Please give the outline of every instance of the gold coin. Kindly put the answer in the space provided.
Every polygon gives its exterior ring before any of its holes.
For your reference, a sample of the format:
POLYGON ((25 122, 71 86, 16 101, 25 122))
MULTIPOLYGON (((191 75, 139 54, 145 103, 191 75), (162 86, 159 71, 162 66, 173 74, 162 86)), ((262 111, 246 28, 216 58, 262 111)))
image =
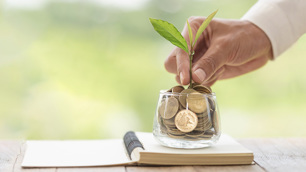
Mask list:
POLYGON ((220 129, 219 124, 219 119, 217 118, 219 118, 217 113, 218 112, 214 111, 213 118, 213 124, 212 124, 216 134, 219 133, 220 129))
POLYGON ((183 138, 186 140, 190 140, 194 141, 199 140, 210 140, 211 138, 197 137, 191 137, 187 136, 183 138))
POLYGON ((211 120, 207 117, 204 121, 203 130, 205 131, 209 130, 212 126, 212 124, 211 120))
POLYGON ((184 108, 180 103, 179 111, 184 110, 187 108, 184 108))
POLYGON ((183 86, 179 85, 177 86, 175 86, 171 88, 168 90, 166 91, 168 92, 179 93, 185 89, 183 86))
POLYGON ((179 106, 178 100, 174 97, 168 97, 170 98, 166 98, 165 101, 162 101, 160 106, 159 109, 159 115, 164 119, 169 119, 173 117, 177 113, 179 106))
POLYGON ((191 132, 186 134, 186 136, 195 137, 200 135, 204 135, 204 131, 195 131, 195 130, 191 132))
POLYGON ((210 87, 201 85, 197 85, 193 87, 193 89, 201 93, 206 93, 207 94, 212 93, 212 91, 210 87))
POLYGON ((204 130, 205 131, 209 130, 212 126, 212 123, 210 122, 206 124, 205 123, 204 130))
POLYGON ((207 136, 210 135, 208 136, 213 136, 214 135, 214 131, 210 130, 205 131, 205 134, 203 135, 207 136))
POLYGON ((168 127, 175 127, 175 123, 173 118, 171 119, 163 119, 164 126, 165 125, 168 127))
POLYGON ((179 139, 185 138, 184 137, 184 135, 177 135, 169 133, 167 133, 168 136, 172 138, 179 139))
POLYGON ((158 123, 160 124, 160 128, 162 133, 166 133, 165 132, 167 129, 164 123, 163 124, 163 120, 161 116, 159 114, 158 117, 158 123))
POLYGON ((179 85, 177 86, 171 88, 171 89, 173 93, 181 93, 185 88, 183 86, 179 85))
POLYGON ((167 89, 167 92, 172 92, 172 88, 171 87, 168 91, 167 89))
POLYGON ((191 89, 185 89, 187 90, 183 90, 180 95, 179 97, 179 101, 184 108, 186 108, 186 101, 187 95, 191 93, 196 92, 195 90, 191 89))
POLYGON ((205 133, 203 136, 203 137, 210 138, 214 135, 211 133, 205 133))
POLYGON ((183 110, 178 113, 177 114, 175 118, 175 124, 178 129, 183 132, 189 132, 193 131, 196 127, 198 123, 198 118, 196 114, 189 110, 183 110))
POLYGON ((188 86, 189 89, 193 89, 195 86, 200 85, 202 84, 197 83, 193 83, 188 86))
POLYGON ((203 94, 196 92, 192 93, 190 93, 187 97, 187 101, 188 109, 189 109, 196 113, 202 113, 206 111, 207 110, 207 106, 206 99, 203 94))
POLYGON ((169 134, 176 135, 183 135, 186 133, 184 133, 179 130, 175 128, 170 129, 169 127, 167 130, 169 134))
POLYGON ((210 109, 214 111, 215 109, 215 101, 210 97, 207 98, 209 105, 210 109))

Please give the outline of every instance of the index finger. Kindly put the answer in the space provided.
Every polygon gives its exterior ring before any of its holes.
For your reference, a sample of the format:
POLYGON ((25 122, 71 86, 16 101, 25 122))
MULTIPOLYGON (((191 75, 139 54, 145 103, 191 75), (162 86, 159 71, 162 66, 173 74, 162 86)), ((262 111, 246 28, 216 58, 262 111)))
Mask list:
POLYGON ((164 64, 165 69, 169 72, 175 74, 177 74, 177 70, 176 55, 176 48, 174 48, 171 52, 170 54, 165 61, 164 64))

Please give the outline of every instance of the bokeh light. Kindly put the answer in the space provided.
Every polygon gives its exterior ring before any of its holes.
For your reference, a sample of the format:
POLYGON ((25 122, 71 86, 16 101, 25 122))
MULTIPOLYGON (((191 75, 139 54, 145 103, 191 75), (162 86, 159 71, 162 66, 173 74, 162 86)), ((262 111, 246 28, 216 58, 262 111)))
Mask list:
MULTIPOLYGON (((181 29, 189 16, 204 16, 219 8, 217 18, 231 18, 238 19, 257 1, 231 0, 208 0, 204 1, 194 0, 187 1, 181 0, 142 0, 124 1, 99 0, 85 1, 67 0, 63 1, 33 0, 20 1, 14 0, 0 1, 0 138, 51 139, 96 139, 120 137, 128 130, 143 131, 152 131, 153 118, 155 111, 160 90, 169 88, 177 84, 173 75, 166 72, 163 63, 173 46, 158 35, 153 29, 147 18, 152 17, 169 21, 181 29)), ((285 53, 259 70, 236 78, 217 82, 212 88, 216 92, 219 105, 223 131, 236 137, 270 137, 305 136, 306 132, 303 128, 306 118, 306 81, 304 65, 306 61, 306 37, 304 36, 285 53)))

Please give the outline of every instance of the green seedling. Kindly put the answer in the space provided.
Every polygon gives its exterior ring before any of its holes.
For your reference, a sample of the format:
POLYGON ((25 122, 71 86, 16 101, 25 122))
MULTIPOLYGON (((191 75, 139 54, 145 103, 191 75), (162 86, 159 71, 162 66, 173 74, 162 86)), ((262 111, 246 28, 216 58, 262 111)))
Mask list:
POLYGON ((217 12, 219 10, 216 10, 205 19, 197 31, 197 32, 194 39, 193 34, 189 21, 187 20, 188 31, 190 43, 190 50, 188 47, 187 42, 175 26, 169 22, 158 19, 149 18, 151 23, 156 31, 163 37, 174 45, 180 48, 186 52, 188 53, 190 64, 190 68, 189 72, 190 76, 190 88, 192 85, 192 64, 194 52, 194 48, 195 44, 201 35, 213 18, 217 12))

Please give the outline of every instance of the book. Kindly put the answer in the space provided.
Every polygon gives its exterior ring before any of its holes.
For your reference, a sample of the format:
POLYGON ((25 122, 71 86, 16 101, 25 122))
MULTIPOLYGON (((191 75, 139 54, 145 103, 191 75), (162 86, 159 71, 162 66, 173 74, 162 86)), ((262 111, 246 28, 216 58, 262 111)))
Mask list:
POLYGON ((22 167, 78 167, 101 166, 130 165, 139 165, 143 164, 154 165, 229 165, 252 164, 253 160, 253 152, 243 146, 228 135, 222 134, 219 141, 214 145, 206 148, 196 149, 180 149, 165 147, 159 144, 155 139, 152 133, 137 132, 136 134, 133 132, 129 132, 125 134, 124 139, 92 140, 54 141, 26 141, 26 152, 22 163, 22 167))

